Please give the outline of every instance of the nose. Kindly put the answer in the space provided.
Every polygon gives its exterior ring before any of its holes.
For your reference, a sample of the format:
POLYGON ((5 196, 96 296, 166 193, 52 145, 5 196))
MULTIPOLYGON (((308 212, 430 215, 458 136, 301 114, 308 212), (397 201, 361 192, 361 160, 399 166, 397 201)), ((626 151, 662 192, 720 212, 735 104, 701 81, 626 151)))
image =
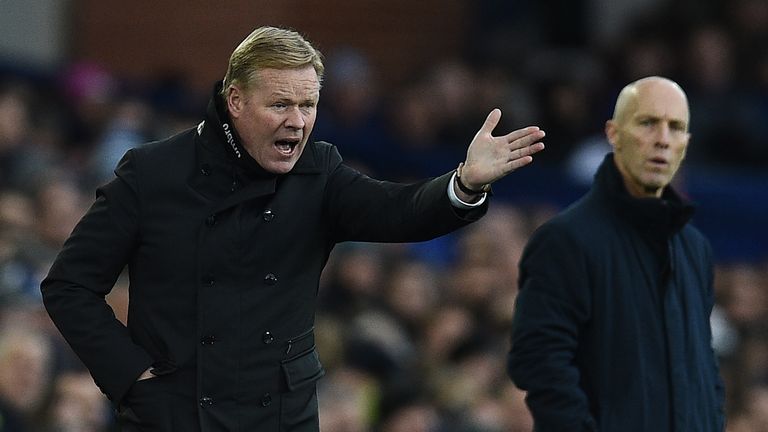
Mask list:
POLYGON ((671 133, 670 126, 666 123, 660 123, 657 131, 656 144, 657 147, 665 148, 669 147, 671 140, 671 133))
POLYGON ((293 129, 303 129, 305 125, 303 114, 298 106, 294 106, 288 110, 285 122, 285 127, 293 129))

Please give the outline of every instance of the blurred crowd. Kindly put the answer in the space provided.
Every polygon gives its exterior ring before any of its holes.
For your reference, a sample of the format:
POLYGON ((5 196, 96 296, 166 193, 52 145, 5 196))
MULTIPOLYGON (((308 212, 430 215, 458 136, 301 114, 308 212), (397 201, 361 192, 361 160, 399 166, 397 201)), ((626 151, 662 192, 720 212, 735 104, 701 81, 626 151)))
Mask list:
MULTIPOLYGON (((691 98, 693 138, 686 166, 758 174, 768 163, 768 2, 761 0, 730 1, 727 14, 712 6, 707 13, 684 13, 672 7, 636 18, 610 46, 585 45, 579 28, 563 16, 545 28, 505 25, 503 13, 493 26, 491 8, 482 28, 472 30, 467 51, 414 70, 409 81, 387 86, 365 52, 342 46, 327 53, 327 71, 314 138, 336 143, 348 163, 378 178, 405 181, 446 172, 463 160, 467 145, 492 106, 503 109, 501 131, 536 123, 547 131, 546 150, 528 170, 532 177, 512 177, 497 185, 490 213, 481 221, 451 235, 430 242, 405 245, 344 243, 332 253, 319 290, 320 308, 316 324, 318 350, 328 375, 319 384, 321 429, 330 432, 529 432, 533 426, 521 393, 504 374, 520 253, 532 231, 571 199, 590 182, 593 171, 609 147, 602 137, 602 125, 612 112, 612 102, 621 86, 641 76, 660 74, 678 80, 691 98)), ((0 77, 0 432, 107 432, 114 429, 111 407, 51 323, 41 306, 39 284, 58 250, 94 196, 94 187, 111 179, 115 164, 126 150, 198 124, 208 96, 185 88, 183 77, 164 76, 152 82, 129 82, 97 63, 78 60, 51 75, 4 65, 0 77)), ((743 260, 721 260, 716 267, 717 306, 713 314, 714 347, 719 356, 727 391, 728 432, 768 431, 768 256, 753 256, 743 260)), ((120 320, 127 319, 128 282, 122 278, 107 299, 120 320)))

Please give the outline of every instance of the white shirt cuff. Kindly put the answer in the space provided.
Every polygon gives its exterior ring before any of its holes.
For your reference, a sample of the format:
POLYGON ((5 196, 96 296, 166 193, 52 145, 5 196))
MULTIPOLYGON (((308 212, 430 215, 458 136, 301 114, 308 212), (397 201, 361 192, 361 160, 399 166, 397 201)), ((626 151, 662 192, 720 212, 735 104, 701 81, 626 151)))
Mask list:
POLYGON ((467 210, 472 209, 478 207, 482 205, 486 199, 487 193, 483 193, 478 201, 474 203, 469 203, 465 202, 458 197, 453 187, 453 184, 456 179, 456 173, 454 172, 448 185, 448 193, 449 199, 452 205, 457 208, 467 210))

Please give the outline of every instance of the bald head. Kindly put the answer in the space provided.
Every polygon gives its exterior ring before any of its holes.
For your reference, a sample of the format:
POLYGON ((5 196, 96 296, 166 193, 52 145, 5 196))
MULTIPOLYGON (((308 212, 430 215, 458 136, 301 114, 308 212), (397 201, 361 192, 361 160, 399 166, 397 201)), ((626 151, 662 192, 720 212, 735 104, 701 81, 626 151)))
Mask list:
POLYGON ((625 86, 620 93, 616 101, 612 120, 619 124, 625 124, 632 115, 637 111, 640 97, 644 94, 650 92, 668 92, 673 98, 678 97, 684 102, 686 109, 686 116, 685 120, 687 125, 689 120, 688 115, 688 103, 686 94, 676 82, 666 78, 658 76, 652 76, 639 79, 625 86))

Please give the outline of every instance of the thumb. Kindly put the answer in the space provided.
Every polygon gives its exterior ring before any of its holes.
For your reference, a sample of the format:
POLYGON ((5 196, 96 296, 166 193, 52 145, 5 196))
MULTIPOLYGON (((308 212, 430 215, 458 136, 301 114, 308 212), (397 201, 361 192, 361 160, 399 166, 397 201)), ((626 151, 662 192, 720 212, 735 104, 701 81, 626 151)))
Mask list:
POLYGON ((490 134, 495 128, 498 124, 500 120, 501 116, 501 110, 495 107, 489 114, 481 128, 480 132, 486 132, 490 134))

